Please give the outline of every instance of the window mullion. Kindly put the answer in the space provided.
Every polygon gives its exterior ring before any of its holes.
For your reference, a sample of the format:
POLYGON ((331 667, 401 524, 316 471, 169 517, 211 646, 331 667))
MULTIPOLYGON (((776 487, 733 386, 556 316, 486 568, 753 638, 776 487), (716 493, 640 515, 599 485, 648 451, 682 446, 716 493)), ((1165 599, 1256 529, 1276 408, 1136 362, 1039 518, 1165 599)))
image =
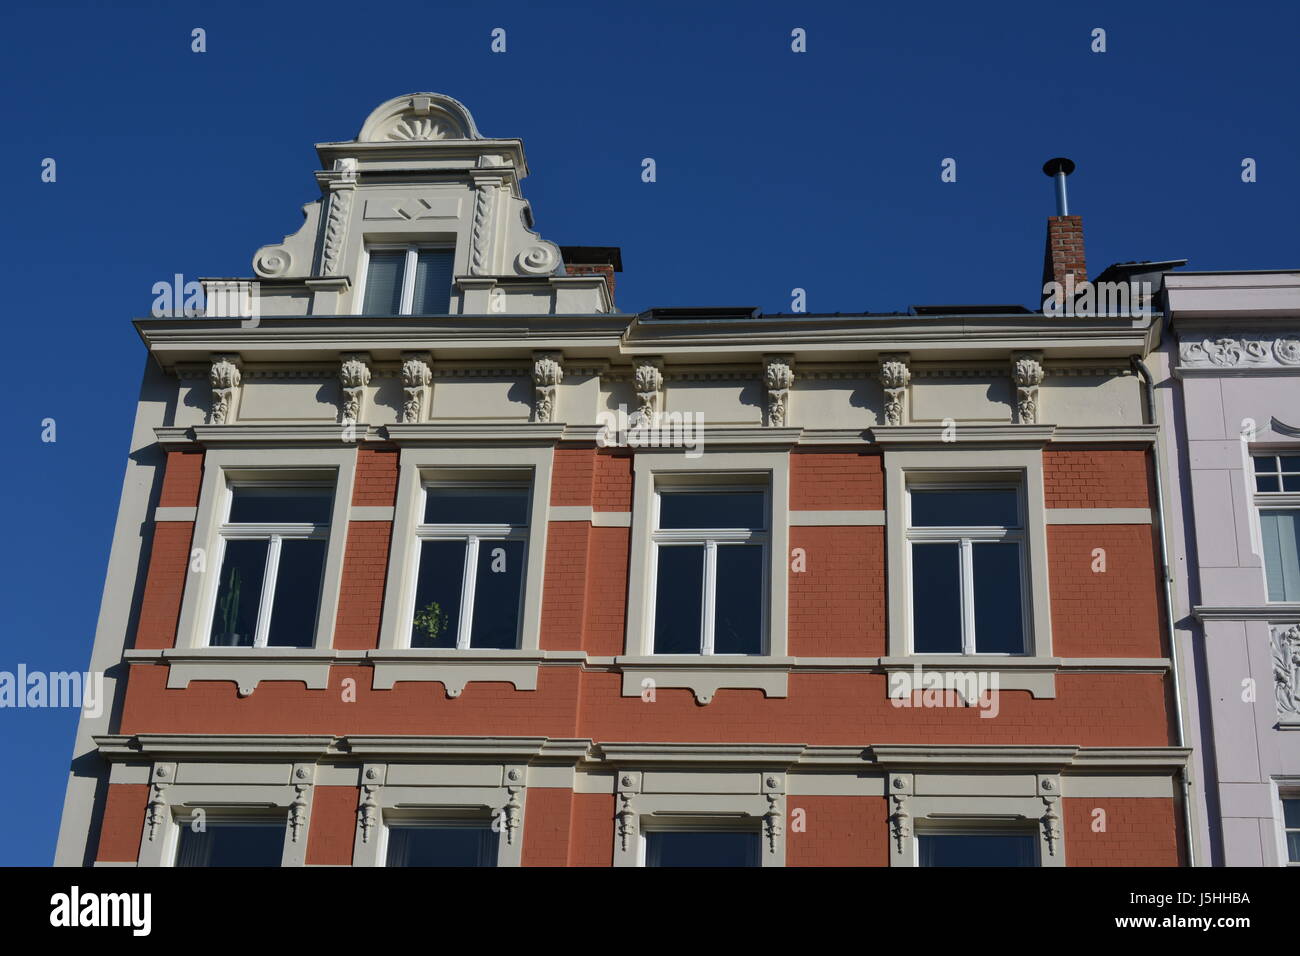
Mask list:
POLYGON ((466 542, 465 569, 463 574, 461 608, 456 645, 457 649, 467 649, 471 646, 470 642, 477 569, 478 563, 479 537, 470 535, 466 542))
POLYGON ((716 580, 717 542, 711 539, 705 542, 702 614, 701 654, 711 656, 714 652, 714 634, 716 599, 716 580))
POLYGON ((961 594, 963 639, 962 646, 964 654, 976 654, 976 642, 974 609, 973 554, 972 543, 969 538, 963 537, 960 544, 961 594))
POLYGON ((270 621, 274 597, 275 585, 278 574, 278 566, 281 549, 281 539, 279 535, 272 535, 269 540, 263 583, 253 647, 267 647, 270 621))
POLYGON ((413 292, 417 259, 418 255, 416 247, 410 246, 406 251, 402 281, 402 286, 399 313, 403 315, 411 315, 413 304, 413 292))

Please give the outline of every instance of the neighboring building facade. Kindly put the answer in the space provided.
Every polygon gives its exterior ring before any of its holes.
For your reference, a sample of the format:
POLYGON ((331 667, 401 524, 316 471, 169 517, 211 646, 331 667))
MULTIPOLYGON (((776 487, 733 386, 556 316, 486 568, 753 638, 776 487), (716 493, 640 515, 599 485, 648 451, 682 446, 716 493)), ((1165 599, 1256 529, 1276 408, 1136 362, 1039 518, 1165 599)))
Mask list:
MULTIPOLYGON (((482 138, 459 102, 417 93, 380 105, 355 141, 320 145, 322 200, 308 205, 303 230, 256 254, 262 318, 153 318, 135 323, 149 353, 91 668, 106 671, 114 707, 80 725, 56 862, 66 865, 420 865, 950 865, 1177 865, 1184 861, 1186 769, 1162 606, 1151 421, 1132 362, 1157 348, 1161 317, 1053 317, 1020 309, 934 308, 891 316, 768 315, 710 307, 617 314, 612 300, 617 249, 558 247, 535 234, 518 183, 528 173, 520 141, 482 138)), ((1078 217, 1050 219, 1047 272, 1086 276, 1078 217)))
POLYGON ((1179 589, 1175 602, 1180 629, 1190 633, 1195 648, 1196 678, 1187 682, 1200 778, 1205 781, 1207 831, 1200 835, 1208 860, 1228 866, 1300 865, 1300 271, 1283 272, 1177 272, 1165 276, 1165 293, 1171 328, 1159 358, 1163 373, 1161 413, 1167 486, 1176 490, 1170 503, 1179 589))

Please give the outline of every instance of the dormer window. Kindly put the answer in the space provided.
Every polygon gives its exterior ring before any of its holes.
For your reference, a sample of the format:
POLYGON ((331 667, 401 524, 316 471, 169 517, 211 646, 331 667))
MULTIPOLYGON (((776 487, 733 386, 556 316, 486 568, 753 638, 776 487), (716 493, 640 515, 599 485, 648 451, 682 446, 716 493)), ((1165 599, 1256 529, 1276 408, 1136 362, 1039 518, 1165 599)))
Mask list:
POLYGON ((363 287, 360 291, 363 315, 445 315, 449 313, 452 281, 454 250, 448 247, 423 246, 414 244, 375 244, 367 247, 363 287))

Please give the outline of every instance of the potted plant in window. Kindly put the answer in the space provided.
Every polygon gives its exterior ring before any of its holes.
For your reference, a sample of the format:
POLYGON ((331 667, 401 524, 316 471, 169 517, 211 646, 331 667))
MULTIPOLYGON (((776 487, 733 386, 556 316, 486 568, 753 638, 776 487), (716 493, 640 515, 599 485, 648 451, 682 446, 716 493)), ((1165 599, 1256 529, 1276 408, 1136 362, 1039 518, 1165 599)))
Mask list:
POLYGON ((438 640, 447 628, 448 624, 447 617, 438 602, 430 602, 414 614, 413 627, 415 633, 424 636, 423 646, 437 646, 438 640))
POLYGON ((231 567, 224 590, 224 597, 219 598, 217 610, 218 627, 214 629, 210 643, 214 646, 239 646, 241 635, 237 632, 240 601, 241 579, 239 567, 231 567))

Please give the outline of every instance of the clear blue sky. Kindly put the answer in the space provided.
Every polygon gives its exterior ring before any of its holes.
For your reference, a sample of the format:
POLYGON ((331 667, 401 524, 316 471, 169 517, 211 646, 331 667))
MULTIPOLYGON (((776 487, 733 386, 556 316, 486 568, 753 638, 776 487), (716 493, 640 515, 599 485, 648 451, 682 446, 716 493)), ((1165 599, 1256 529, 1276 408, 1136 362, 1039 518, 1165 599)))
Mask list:
MULTIPOLYGON (((1194 270, 1300 267, 1300 134, 1296 123, 1298 6, 1294 3, 656 3, 278 3, 19 2, 0 13, 5 202, 0 252, 9 344, 2 389, 9 434, 0 490, 10 530, 0 557, 0 671, 83 669, 89 659, 144 353, 129 320, 149 312, 152 284, 172 277, 249 275, 253 251, 299 228, 301 204, 315 198, 313 143, 352 138, 373 106, 404 91, 441 90, 467 104, 485 136, 522 137, 533 173, 524 185, 542 235, 561 244, 622 246, 619 306, 629 312, 660 305, 744 305, 785 312, 794 286, 807 289, 809 311, 891 311, 918 304, 1034 303, 1052 187, 1039 168, 1052 155, 1072 156, 1071 211, 1083 214, 1091 273, 1114 261, 1188 257, 1194 270), (490 31, 507 30, 507 53, 490 53, 490 31), (939 181, 943 158, 957 159, 957 183, 939 181), (207 30, 207 53, 190 52, 192 28, 207 30), (57 443, 41 443, 41 419, 57 420, 57 443), (43 158, 57 159, 57 183, 40 182, 43 158), (1244 157, 1258 161, 1258 182, 1240 182, 1244 157), (1089 51, 1094 27, 1107 30, 1107 53, 1089 51), (657 160, 657 183, 641 182, 642 158, 657 160), (791 52, 792 29, 807 30, 807 53, 791 52)), ((76 717, 72 710, 0 710, 0 863, 46 864, 52 856, 76 717)))

